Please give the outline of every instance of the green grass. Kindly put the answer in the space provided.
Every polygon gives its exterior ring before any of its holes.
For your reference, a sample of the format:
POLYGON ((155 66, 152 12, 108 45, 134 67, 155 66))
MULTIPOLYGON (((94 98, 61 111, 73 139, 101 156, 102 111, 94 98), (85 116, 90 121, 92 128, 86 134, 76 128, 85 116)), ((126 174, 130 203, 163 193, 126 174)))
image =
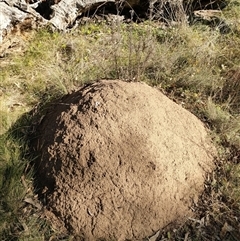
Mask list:
POLYGON ((240 117, 239 113, 240 99, 239 95, 240 87, 240 24, 238 18, 240 11, 240 1, 230 1, 229 6, 223 11, 222 16, 226 22, 230 24, 231 31, 227 34, 221 34, 217 27, 213 28, 200 23, 190 26, 184 23, 176 26, 165 27, 159 22, 147 22, 139 24, 114 24, 90 22, 72 31, 65 33, 52 32, 47 29, 43 29, 35 33, 24 49, 24 54, 14 53, 6 57, 10 64, 0 65, 0 200, 0 240, 72 240, 71 236, 61 236, 45 219, 34 192, 33 181, 34 174, 30 166, 33 156, 28 147, 29 139, 32 130, 31 125, 34 120, 29 111, 34 108, 40 108, 56 98, 70 92, 85 83, 105 78, 110 79, 121 79, 146 82, 161 89, 164 93, 200 118, 210 128, 214 140, 219 151, 219 158, 216 171, 212 174, 206 182, 206 190, 196 209, 197 216, 195 220, 189 220, 177 230, 169 230, 162 234, 162 240, 239 240, 240 194, 240 155, 239 151, 240 143, 240 117), (26 201, 32 200, 32 204, 26 201))

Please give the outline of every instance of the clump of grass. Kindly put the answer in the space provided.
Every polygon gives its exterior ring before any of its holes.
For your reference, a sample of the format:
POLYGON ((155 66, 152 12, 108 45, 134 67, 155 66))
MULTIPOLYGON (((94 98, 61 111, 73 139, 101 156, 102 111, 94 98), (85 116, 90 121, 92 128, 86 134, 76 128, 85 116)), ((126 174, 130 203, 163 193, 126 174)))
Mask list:
POLYGON ((44 210, 42 206, 39 202, 36 194, 34 190, 33 180, 34 174, 31 162, 32 155, 28 146, 28 142, 32 140, 27 139, 28 135, 28 130, 31 124, 32 119, 31 119, 29 114, 24 114, 15 124, 11 126, 8 131, 0 136, 0 234, 1 240, 54 240, 58 240, 59 237, 63 240, 70 240, 67 236, 62 234, 59 236, 58 232, 53 230, 47 220, 45 219, 44 210))
POLYGON ((217 134, 222 143, 227 144, 231 146, 232 145, 238 148, 240 147, 240 126, 239 122, 240 118, 239 114, 232 114, 230 113, 228 105, 224 106, 223 104, 221 105, 215 103, 209 98, 206 106, 205 113, 212 126, 212 127, 217 134))
POLYGON ((8 238, 13 238, 24 232, 24 228, 21 224, 21 217, 23 214, 21 210, 23 209, 23 202, 25 197, 27 193, 27 186, 25 187, 21 181, 26 176, 25 170, 27 162, 22 158, 21 153, 20 143, 16 143, 9 135, 5 134, 6 135, 1 136, 0 143, 0 182, 0 214, 0 232, 1 240, 11 240, 8 238))

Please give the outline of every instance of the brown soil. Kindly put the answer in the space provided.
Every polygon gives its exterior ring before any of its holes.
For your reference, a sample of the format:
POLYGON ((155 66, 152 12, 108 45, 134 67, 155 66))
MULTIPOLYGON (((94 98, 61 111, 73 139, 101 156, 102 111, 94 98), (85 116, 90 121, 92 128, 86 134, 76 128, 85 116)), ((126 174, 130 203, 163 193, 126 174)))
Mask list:
POLYGON ((206 173, 211 171, 213 167, 213 148, 203 125, 196 117, 166 97, 158 90, 142 83, 104 80, 87 86, 65 97, 49 111, 39 128, 41 134, 38 140, 37 150, 41 153, 38 163, 37 176, 47 207, 65 226, 69 231, 82 236, 87 240, 97 240, 101 238, 108 240, 138 240, 151 235, 158 230, 172 223, 181 221, 192 215, 190 208, 203 190, 206 173))

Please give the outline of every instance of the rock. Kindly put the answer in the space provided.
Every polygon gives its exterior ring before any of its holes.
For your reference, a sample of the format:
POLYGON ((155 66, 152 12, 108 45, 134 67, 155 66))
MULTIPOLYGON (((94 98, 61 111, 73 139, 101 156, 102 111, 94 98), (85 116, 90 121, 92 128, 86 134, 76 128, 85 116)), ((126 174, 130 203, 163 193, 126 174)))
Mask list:
POLYGON ((135 82, 125 82, 117 80, 103 80, 83 87, 79 90, 64 97, 51 107, 42 122, 37 129, 39 134, 34 145, 34 151, 40 154, 36 162, 36 178, 39 190, 39 195, 45 202, 47 209, 59 219, 71 233, 82 236, 86 240, 140 240, 151 235, 170 224, 176 224, 185 220, 193 214, 190 208, 204 189, 204 181, 206 176, 213 168, 214 148, 211 143, 204 125, 192 114, 166 97, 158 90, 143 83, 135 82))

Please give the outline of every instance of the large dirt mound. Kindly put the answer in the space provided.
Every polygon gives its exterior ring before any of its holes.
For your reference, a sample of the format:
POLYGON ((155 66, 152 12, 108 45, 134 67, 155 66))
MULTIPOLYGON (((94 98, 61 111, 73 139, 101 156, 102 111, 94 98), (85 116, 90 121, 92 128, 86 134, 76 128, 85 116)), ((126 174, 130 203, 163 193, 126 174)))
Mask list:
POLYGON ((208 139, 206 130, 201 122, 193 115, 170 100, 159 91, 143 83, 103 80, 87 86, 65 97, 49 111, 39 128, 41 134, 38 140, 37 148, 41 155, 37 163, 38 169, 37 177, 47 206, 64 224, 66 228, 72 232, 82 235, 87 240, 97 240, 102 237, 108 240, 139 240, 152 234, 156 231, 173 222, 181 220, 190 215, 190 207, 203 189, 204 179, 207 172, 211 171, 213 165, 212 146, 208 139))

